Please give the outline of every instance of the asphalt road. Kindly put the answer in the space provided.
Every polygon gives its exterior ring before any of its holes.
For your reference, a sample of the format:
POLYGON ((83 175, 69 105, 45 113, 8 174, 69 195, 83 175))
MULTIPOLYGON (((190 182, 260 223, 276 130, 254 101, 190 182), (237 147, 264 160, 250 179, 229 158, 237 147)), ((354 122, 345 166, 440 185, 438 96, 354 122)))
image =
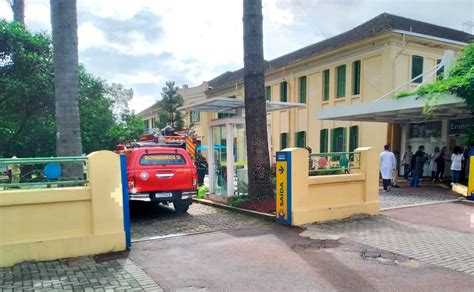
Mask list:
POLYGON ((301 291, 305 290, 334 291, 471 291, 474 286, 474 277, 463 273, 422 263, 418 261, 388 253, 382 259, 378 250, 344 239, 335 242, 331 241, 323 242, 306 238, 300 236, 301 229, 284 227, 275 225, 267 225, 245 229, 221 231, 156 240, 135 243, 128 257, 166 291, 194 289, 213 291, 301 291), (378 258, 372 258, 373 253, 378 258))

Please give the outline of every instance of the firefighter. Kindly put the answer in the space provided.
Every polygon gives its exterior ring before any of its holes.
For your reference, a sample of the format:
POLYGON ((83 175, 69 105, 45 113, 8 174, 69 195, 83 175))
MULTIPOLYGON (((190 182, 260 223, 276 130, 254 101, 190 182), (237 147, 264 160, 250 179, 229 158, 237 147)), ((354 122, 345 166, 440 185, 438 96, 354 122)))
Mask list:
POLYGON ((195 164, 197 169, 198 177, 198 184, 199 186, 203 185, 204 181, 204 178, 208 168, 208 164, 206 158, 201 155, 201 151, 199 150, 197 153, 195 160, 195 164))

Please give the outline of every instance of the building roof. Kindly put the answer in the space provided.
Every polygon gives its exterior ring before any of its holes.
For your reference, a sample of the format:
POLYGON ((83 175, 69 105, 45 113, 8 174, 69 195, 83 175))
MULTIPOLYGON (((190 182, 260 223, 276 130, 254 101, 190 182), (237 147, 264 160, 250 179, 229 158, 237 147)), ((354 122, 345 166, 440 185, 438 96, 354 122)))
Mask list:
MULTIPOLYGON (((457 30, 428 23, 386 13, 383 13, 368 21, 348 31, 330 38, 297 50, 269 61, 265 61, 265 70, 276 69, 328 51, 333 50, 370 37, 389 31, 400 30, 442 38, 466 43, 474 39, 473 35, 457 30)), ((229 71, 222 74, 209 81, 209 85, 215 89, 233 83, 237 82, 243 79, 243 68, 236 71, 229 71)))
POLYGON ((155 110, 159 109, 159 102, 155 102, 154 104, 143 110, 136 114, 139 116, 144 116, 155 110))

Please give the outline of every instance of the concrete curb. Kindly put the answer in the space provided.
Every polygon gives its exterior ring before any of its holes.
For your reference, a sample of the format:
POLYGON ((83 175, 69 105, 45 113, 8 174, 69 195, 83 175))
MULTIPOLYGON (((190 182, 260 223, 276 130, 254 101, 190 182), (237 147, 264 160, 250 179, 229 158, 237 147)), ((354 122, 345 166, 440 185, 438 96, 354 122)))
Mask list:
POLYGON ((391 207, 384 208, 380 208, 380 211, 386 211, 398 209, 415 207, 422 206, 437 204, 457 202, 462 202, 463 200, 463 198, 459 198, 455 199, 447 200, 428 202, 424 203, 413 204, 409 205, 403 205, 391 207))
POLYGON ((193 202, 218 208, 224 209, 230 211, 246 215, 258 218, 272 223, 276 221, 275 216, 270 214, 249 210, 239 208, 230 206, 223 204, 204 199, 193 198, 193 202))

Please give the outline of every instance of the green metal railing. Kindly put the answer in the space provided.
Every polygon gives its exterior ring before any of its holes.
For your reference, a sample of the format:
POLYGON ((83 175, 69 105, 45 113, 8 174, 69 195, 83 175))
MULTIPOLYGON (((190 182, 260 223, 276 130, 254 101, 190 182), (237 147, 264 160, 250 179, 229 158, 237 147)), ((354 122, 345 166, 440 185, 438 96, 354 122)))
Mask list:
POLYGON ((0 159, 0 191, 12 189, 35 188, 46 188, 68 186, 83 186, 87 184, 87 178, 86 174, 87 166, 87 157, 82 156, 78 157, 60 157, 20 158, 14 158, 0 159), (19 168, 19 175, 17 171, 19 168))
POLYGON ((319 153, 311 154, 309 158, 310 166, 309 172, 309 176, 326 175, 330 175, 347 174, 352 172, 352 170, 360 168, 360 152, 329 152, 327 153, 319 153))

